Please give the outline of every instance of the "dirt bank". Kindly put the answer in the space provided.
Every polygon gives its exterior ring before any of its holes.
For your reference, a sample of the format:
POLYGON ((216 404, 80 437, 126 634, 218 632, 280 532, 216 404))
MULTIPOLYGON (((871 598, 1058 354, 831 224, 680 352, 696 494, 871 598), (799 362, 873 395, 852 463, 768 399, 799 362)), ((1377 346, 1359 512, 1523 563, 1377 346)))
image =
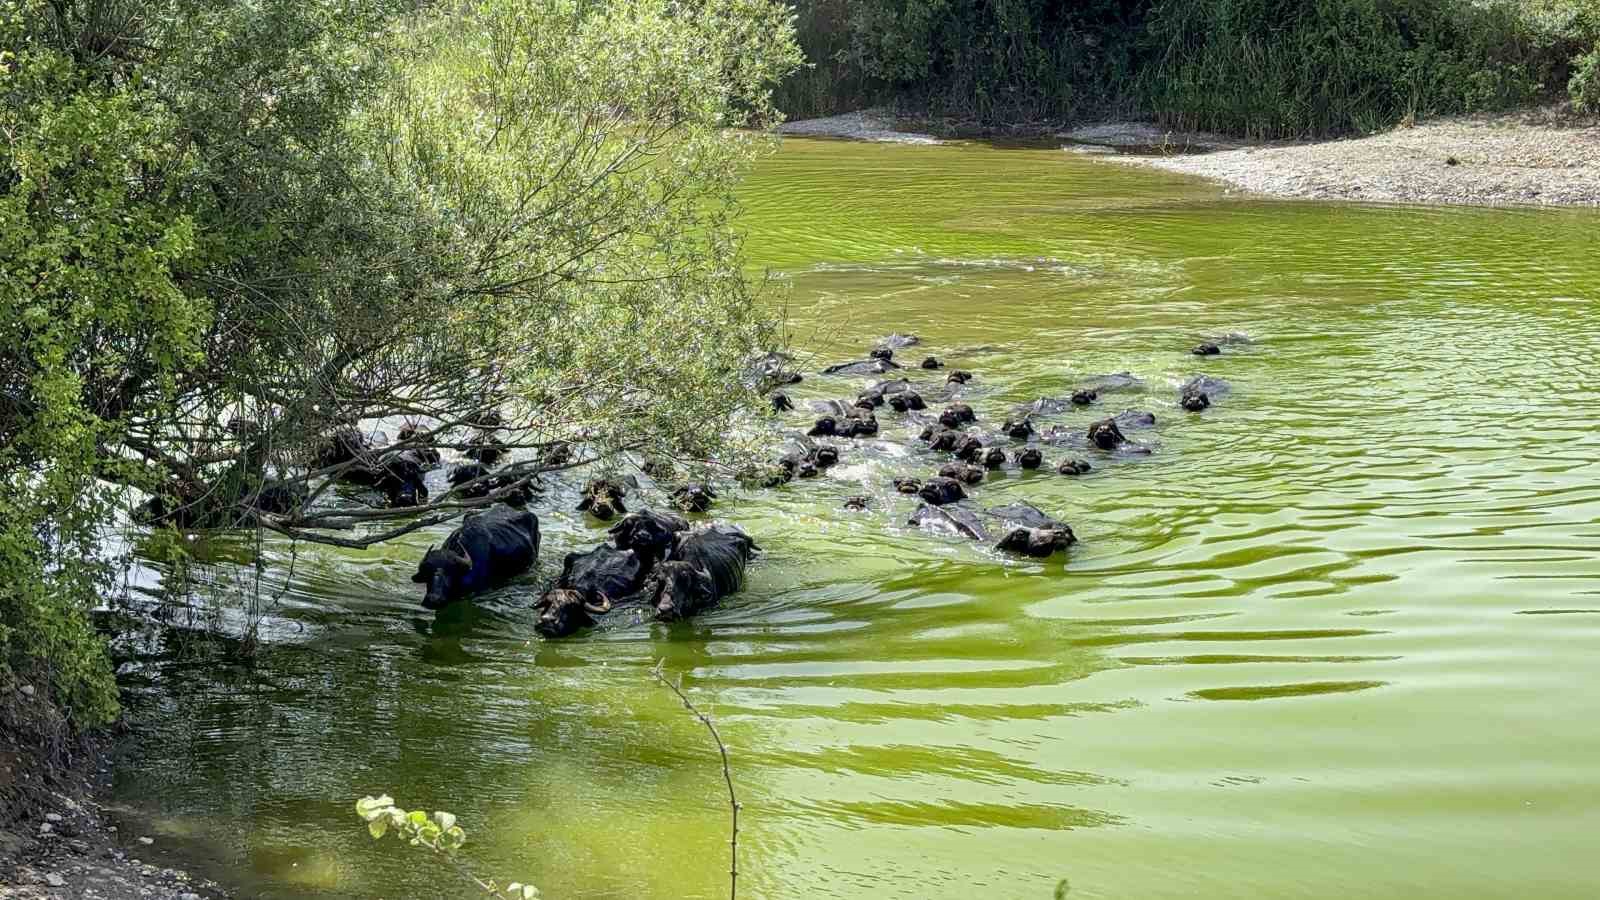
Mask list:
POLYGON ((785 122, 776 129, 782 134, 800 136, 835 137, 866 141, 923 144, 938 144, 940 140, 930 134, 907 130, 907 124, 886 109, 875 108, 826 117, 785 122))
POLYGON ((108 738, 90 740, 72 737, 43 691, 23 682, 0 685, 0 900, 199 900, 227 896, 217 885, 194 878, 162 861, 164 850, 151 837, 122 833, 96 799, 107 795, 109 785, 108 738))
POLYGON ((1532 110, 1509 114, 1446 119, 1361 138, 1330 141, 1225 146, 1227 142, 1208 135, 1161 134, 1149 126, 1096 126, 1108 136, 1097 138, 1095 130, 1080 128, 1058 136, 1091 144, 1200 150, 1209 152, 1115 156, 1115 160, 1220 180, 1240 190, 1277 197, 1358 201, 1487 205, 1516 204, 1600 206, 1600 121, 1573 119, 1556 110, 1532 110), (1138 138, 1124 140, 1118 128, 1129 129, 1138 138))

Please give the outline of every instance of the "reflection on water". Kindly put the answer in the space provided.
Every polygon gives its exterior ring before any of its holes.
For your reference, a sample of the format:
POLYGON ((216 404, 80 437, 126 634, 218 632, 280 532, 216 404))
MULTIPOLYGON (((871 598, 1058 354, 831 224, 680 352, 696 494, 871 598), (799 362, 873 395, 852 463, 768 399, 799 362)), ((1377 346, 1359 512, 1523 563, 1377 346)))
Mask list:
MULTIPOLYGON (((262 897, 469 896, 440 868, 402 846, 370 842, 350 812, 356 796, 386 790, 405 806, 456 811, 470 832, 471 863, 486 874, 538 883, 550 897, 717 897, 726 890, 726 815, 714 747, 647 671, 658 658, 723 726, 744 804, 741 886, 759 897, 1049 897, 1065 877, 1074 897, 1592 896, 1586 861, 1600 798, 1600 697, 1588 687, 1600 673, 1600 434, 1593 426, 1593 386, 1600 377, 1600 218, 1593 212, 1389 208, 1241 201, 1201 184, 1047 151, 790 141, 747 191, 751 253, 787 280, 794 335, 813 366, 854 358, 881 333, 916 332, 946 362, 978 373, 962 395, 986 420, 1107 373, 1131 371, 1144 385, 1041 421, 1073 428, 1128 407, 1156 413, 1148 460, 1098 458, 1088 476, 1003 472, 974 490, 983 506, 1026 500, 1070 522, 1082 541, 1067 561, 1019 561, 905 525, 913 504, 891 490, 891 476, 931 472, 931 458, 902 444, 917 426, 885 409, 881 439, 857 443, 829 475, 723 506, 767 548, 744 594, 700 620, 665 626, 626 616, 578 639, 545 643, 531 632, 532 584, 511 585, 477 605, 425 616, 408 576, 431 535, 361 553, 304 553, 274 616, 304 626, 250 669, 156 665, 132 677, 150 732, 119 788, 157 834, 215 859, 262 897), (1176 385, 1198 372, 1228 379, 1234 390, 1200 416, 1178 410, 1176 385), (1237 330, 1254 341, 1203 361, 1184 352, 1202 337, 1237 330), (852 493, 874 498, 865 515, 838 509, 852 493)), ((545 518, 545 565, 603 536, 555 496, 545 518)), ((797 401, 854 395, 860 380, 813 377, 791 391, 797 401)))

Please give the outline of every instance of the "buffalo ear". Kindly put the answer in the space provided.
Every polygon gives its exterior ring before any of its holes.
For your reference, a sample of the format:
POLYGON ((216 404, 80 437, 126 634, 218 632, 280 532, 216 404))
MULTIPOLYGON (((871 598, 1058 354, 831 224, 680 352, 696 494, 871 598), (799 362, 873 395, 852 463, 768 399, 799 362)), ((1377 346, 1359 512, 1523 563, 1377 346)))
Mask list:
POLYGON ((412 582, 420 584, 425 583, 429 580, 429 576, 421 566, 418 570, 411 578, 412 582))
POLYGON ((627 514, 628 512, 623 502, 622 495, 617 493, 612 500, 612 504, 617 512, 623 514, 627 514))
POLYGON ((717 596, 716 585, 714 580, 708 570, 704 567, 696 567, 693 571, 693 575, 695 579, 697 586, 703 590, 708 598, 713 598, 717 596))
POLYGON ((593 494, 586 494, 576 508, 579 511, 588 511, 594 504, 595 500, 593 494))
POLYGON ((470 555, 465 549, 451 553, 451 563, 456 567, 464 570, 472 568, 472 560, 470 555))

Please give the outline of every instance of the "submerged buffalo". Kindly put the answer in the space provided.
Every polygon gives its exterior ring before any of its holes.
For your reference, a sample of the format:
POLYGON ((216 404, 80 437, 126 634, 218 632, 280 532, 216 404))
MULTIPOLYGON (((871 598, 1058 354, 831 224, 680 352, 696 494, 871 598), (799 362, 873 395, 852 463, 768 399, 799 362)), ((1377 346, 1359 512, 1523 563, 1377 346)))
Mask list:
POLYGON ((982 465, 989 469, 998 469, 1004 466, 1007 458, 1005 452, 996 446, 985 451, 982 458, 982 465))
POLYGON ((865 360, 860 360, 828 366, 821 371, 823 375, 862 375, 883 374, 902 367, 888 359, 869 358, 865 360))
POLYGON ((948 428, 957 428, 963 425, 976 422, 976 416, 971 406, 963 403, 956 403, 949 406, 941 412, 938 422, 948 428))
POLYGON ((1044 462, 1042 452, 1037 448, 1029 447, 1016 453, 1015 462, 1020 469, 1031 470, 1040 468, 1044 462))
POLYGON ((871 497, 857 495, 846 498, 843 504, 844 509, 852 511, 866 511, 870 507, 871 497))
POLYGON ((1086 406, 1090 405, 1096 401, 1098 397, 1098 391, 1089 389, 1073 391, 1069 401, 1074 405, 1079 406, 1086 406))
POLYGON ((492 434, 485 433, 477 435, 467 442, 467 447, 464 452, 464 456, 469 459, 478 461, 489 466, 495 466, 508 451, 508 446, 504 441, 492 434))
POLYGON ((645 569, 635 551, 603 544, 585 553, 568 553, 564 559, 562 572, 554 587, 541 596, 536 607, 540 614, 534 628, 547 637, 562 637, 595 623, 594 617, 609 612, 615 602, 635 592, 641 584, 645 569))
POLYGON ((1191 349, 1191 353, 1198 356, 1206 356, 1219 355, 1222 351, 1216 343, 1204 342, 1191 349))
POLYGON ((963 434, 956 440, 952 449, 957 458, 970 463, 974 463, 981 459, 984 453, 984 443, 980 438, 974 435, 963 434))
POLYGON ((1015 421, 1006 421, 1001 428, 1010 438, 1018 440, 1027 440, 1036 433, 1034 426, 1029 418, 1025 417, 1015 421))
POLYGON ((1185 410, 1191 412, 1199 412, 1208 408, 1211 404, 1209 395, 1202 391, 1192 391, 1181 394, 1179 402, 1181 407, 1185 410))
POLYGON ((952 478, 942 476, 938 476, 923 483, 917 493, 928 505, 939 506, 956 502, 967 498, 960 482, 952 478))
POLYGON ((940 531, 975 540, 988 540, 988 533, 978 518, 972 511, 957 506, 938 506, 923 504, 911 516, 907 523, 929 530, 940 531))
POLYGON ((670 512, 645 509, 629 514, 607 532, 618 549, 634 551, 645 570, 649 570, 654 564, 666 556, 673 544, 677 535, 688 530, 691 524, 684 517, 670 512))
POLYGON ((598 478, 590 481, 584 488, 582 499, 576 508, 602 521, 608 521, 619 514, 626 515, 628 511, 624 504, 627 488, 625 484, 614 479, 598 478))
POLYGON ((986 473, 981 467, 966 463, 950 463, 943 466, 938 473, 940 477, 951 478, 969 485, 977 484, 983 481, 986 473))
POLYGON ((879 341, 877 345, 880 348, 885 348, 893 350, 903 349, 919 345, 921 341, 920 337, 914 334, 892 333, 879 341))
POLYGON ((422 430, 418 423, 408 420, 398 431, 397 436, 399 443, 410 446, 410 452, 414 453, 417 460, 426 468, 431 469, 441 464, 442 458, 440 451, 433 447, 432 436, 422 430))
POLYGON ((894 353, 893 349, 888 347, 879 347, 869 351, 869 358, 885 361, 892 361, 894 353))
POLYGON ((1086 435, 1090 444, 1104 451, 1113 451, 1128 441, 1114 418, 1107 418, 1093 423, 1089 426, 1086 435))
POLYGON ((774 412, 780 413, 794 410, 795 406, 791 398, 786 393, 778 392, 771 396, 771 406, 774 412))
POLYGON ((915 495, 919 493, 922 487, 922 483, 919 479, 907 477, 894 478, 892 484, 896 491, 901 494, 915 495))
POLYGON ((1006 534, 996 546, 997 550, 1017 553, 1036 558, 1045 558, 1059 552, 1064 552, 1077 541, 1069 526, 1062 525, 1058 528, 1036 528, 1018 527, 1006 534))
POLYGON ((675 489, 668 495, 674 505, 687 512, 702 513, 709 509, 718 496, 716 492, 708 483, 689 483, 675 489))
POLYGON ((919 411, 927 409, 926 403, 920 394, 914 391, 904 391, 890 396, 888 401, 891 408, 898 412, 919 411))
POLYGON ((496 505, 488 511, 467 516, 459 527, 447 537, 441 547, 429 547, 411 580, 427 587, 421 605, 434 610, 494 586, 528 570, 537 558, 540 540, 538 519, 533 513, 496 505))
POLYGON ((943 367, 944 363, 936 357, 930 356, 923 359, 920 364, 921 368, 927 370, 936 370, 943 367))
POLYGON ((711 527, 678 535, 668 559, 655 567, 647 578, 643 591, 644 601, 654 608, 656 617, 664 622, 682 619, 714 606, 738 590, 743 582, 745 569, 752 554, 760 549, 746 533, 733 526, 715 525, 711 527))
POLYGON ((973 377, 971 372, 963 370, 954 370, 947 374, 946 382, 956 384, 965 384, 970 381, 973 377))
POLYGON ((1069 458, 1062 461, 1056 470, 1062 475, 1077 476, 1085 474, 1091 470, 1092 466, 1087 460, 1074 458, 1069 458))
POLYGON ((457 495, 464 498, 475 499, 487 496, 491 489, 490 479, 491 469, 480 463, 459 464, 451 468, 447 476, 448 481, 457 495))

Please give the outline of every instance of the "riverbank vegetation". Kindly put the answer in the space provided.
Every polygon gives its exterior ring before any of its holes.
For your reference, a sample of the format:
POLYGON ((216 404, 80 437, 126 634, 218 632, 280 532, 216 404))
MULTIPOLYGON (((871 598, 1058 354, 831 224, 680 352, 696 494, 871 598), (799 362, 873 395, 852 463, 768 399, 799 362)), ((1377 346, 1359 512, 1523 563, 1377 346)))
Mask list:
POLYGON ((796 0, 800 39, 811 65, 787 79, 778 95, 780 107, 793 117, 831 114, 887 101, 908 112, 979 128, 1111 116, 1144 116, 1179 129, 1222 132, 1258 138, 1314 137, 1376 130, 1422 117, 1503 109, 1568 94, 1577 107, 1594 107, 1600 46, 1600 6, 1583 0, 1103 0, 1070 4, 1044 2, 966 3, 949 0, 796 0))
POLYGON ((597 5, 558 0, 429 6, 395 0, 281 0, 196 3, 180 0, 3 0, 0 15, 0 333, 7 348, 0 372, 0 675, 31 678, 80 727, 111 721, 118 706, 105 646, 88 621, 123 569, 119 524, 134 519, 169 530, 245 526, 359 547, 460 516, 525 485, 554 454, 503 470, 488 496, 446 495, 412 508, 329 511, 324 503, 338 475, 366 460, 323 455, 327 437, 363 421, 405 417, 418 425, 394 447, 461 447, 492 419, 507 448, 549 449, 582 439, 578 462, 633 450, 704 460, 725 437, 717 423, 745 400, 740 364, 773 333, 744 276, 732 188, 768 145, 771 86, 799 61, 787 8, 767 0, 641 0, 597 5))

